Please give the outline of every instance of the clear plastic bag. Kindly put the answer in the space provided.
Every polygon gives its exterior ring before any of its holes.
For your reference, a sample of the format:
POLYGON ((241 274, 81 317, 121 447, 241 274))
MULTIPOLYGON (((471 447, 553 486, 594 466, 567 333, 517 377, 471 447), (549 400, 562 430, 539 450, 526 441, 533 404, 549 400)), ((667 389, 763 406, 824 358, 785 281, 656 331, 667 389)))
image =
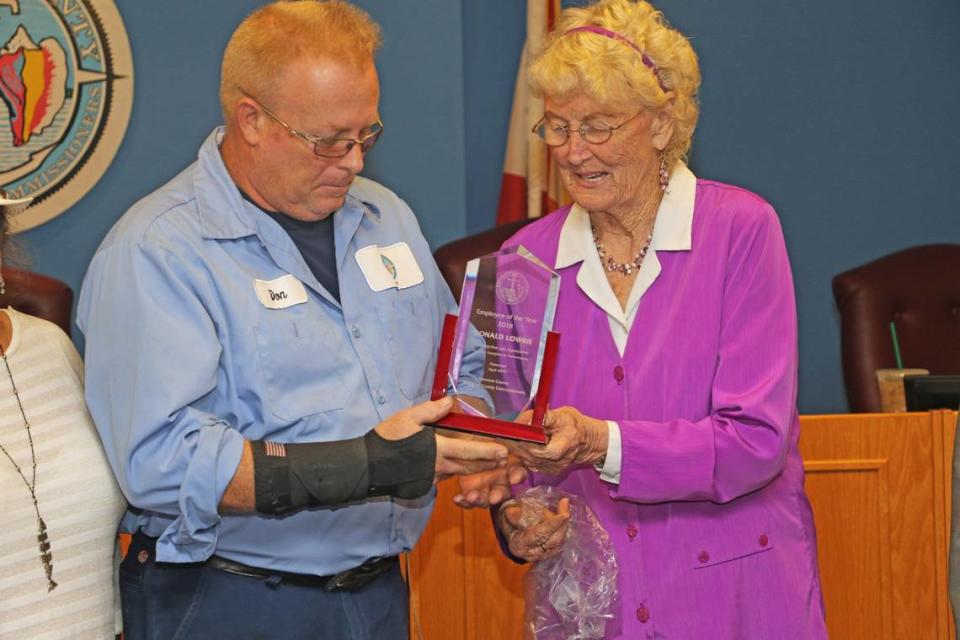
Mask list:
POLYGON ((591 510, 581 498, 551 487, 540 486, 529 489, 517 498, 521 508, 521 526, 529 526, 540 520, 545 509, 556 510, 562 497, 569 500, 570 519, 564 544, 560 553, 535 563, 527 574, 525 587, 526 609, 525 624, 528 636, 540 640, 598 640, 603 638, 609 621, 613 618, 617 600, 617 564, 614 549, 608 535, 591 510))

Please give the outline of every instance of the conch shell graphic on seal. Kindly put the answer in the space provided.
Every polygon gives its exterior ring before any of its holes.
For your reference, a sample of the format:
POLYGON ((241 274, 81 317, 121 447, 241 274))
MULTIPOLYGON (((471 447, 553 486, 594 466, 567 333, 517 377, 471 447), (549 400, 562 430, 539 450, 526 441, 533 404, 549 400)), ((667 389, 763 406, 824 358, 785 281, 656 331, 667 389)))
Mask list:
POLYGON ((53 38, 45 38, 38 44, 33 41, 25 27, 21 25, 0 51, 0 95, 9 112, 9 124, 13 145, 19 147, 27 144, 32 136, 41 132, 53 122, 55 116, 64 106, 67 82, 66 54, 60 44, 53 38))

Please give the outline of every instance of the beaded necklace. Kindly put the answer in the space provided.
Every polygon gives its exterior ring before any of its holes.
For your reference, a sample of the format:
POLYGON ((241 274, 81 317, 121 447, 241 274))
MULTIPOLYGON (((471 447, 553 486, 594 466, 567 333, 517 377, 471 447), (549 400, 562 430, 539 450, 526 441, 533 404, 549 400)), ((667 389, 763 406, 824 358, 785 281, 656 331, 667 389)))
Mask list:
POLYGON ((56 588, 57 584, 53 579, 53 563, 50 543, 47 531, 47 526, 40 513, 36 493, 36 476, 37 460, 29 421, 26 416, 20 396, 14 380, 5 349, 0 344, 0 352, 21 414, 28 437, 32 462, 32 479, 28 481, 22 469, 3 445, 0 443, 0 449, 14 467, 30 494, 37 517, 38 534, 37 539, 41 559, 48 583, 48 592, 56 588))
POLYGON ((635 269, 639 271, 652 241, 652 231, 649 235, 644 245, 637 254, 633 261, 625 263, 615 262, 612 257, 607 256, 604 246, 599 240, 596 228, 591 224, 591 229, 595 246, 602 263, 605 262, 605 269, 609 272, 617 272, 627 276, 631 275, 635 269))

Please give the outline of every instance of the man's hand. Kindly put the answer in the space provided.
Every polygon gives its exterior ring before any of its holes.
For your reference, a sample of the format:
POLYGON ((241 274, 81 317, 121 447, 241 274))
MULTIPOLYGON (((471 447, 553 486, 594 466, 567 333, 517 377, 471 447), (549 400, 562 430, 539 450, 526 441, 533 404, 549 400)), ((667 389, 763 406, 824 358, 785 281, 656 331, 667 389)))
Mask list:
POLYGON ((463 395, 456 396, 452 412, 457 413, 471 415, 476 415, 469 412, 464 405, 474 410, 477 414, 489 417, 493 415, 493 410, 486 400, 475 396, 463 395))
POLYGON ((505 447, 490 440, 482 441, 453 438, 437 435, 437 451, 436 474, 438 481, 453 475, 468 475, 483 472, 496 473, 506 468, 508 454, 505 447))
POLYGON ((513 556, 533 562, 548 558, 560 552, 565 541, 570 517, 568 498, 564 498, 559 501, 556 512, 544 507, 533 517, 524 517, 524 510, 538 509, 538 505, 525 505, 523 499, 506 503, 498 513, 497 524, 513 556))
POLYGON ((512 495, 511 486, 520 483, 525 479, 527 474, 521 460, 515 456, 510 456, 505 467, 470 475, 459 477, 460 493, 453 498, 454 503, 463 508, 468 509, 479 507, 486 508, 501 503, 512 495))
POLYGON ((439 400, 425 402, 397 412, 376 426, 375 431, 386 440, 399 440, 410 436, 422 430, 424 424, 430 424, 446 416, 452 408, 452 399, 446 397, 439 400))
MULTIPOLYGON (((464 475, 487 471, 505 467, 507 459, 507 448, 488 439, 481 440, 453 438, 437 434, 436 443, 435 482, 453 475, 464 475)), ((422 430, 424 424, 434 423, 448 414, 453 406, 453 399, 448 396, 439 400, 426 402, 398 412, 379 424, 375 429, 380 436, 388 440, 399 440, 410 436, 422 430)))
MULTIPOLYGON (((512 496, 511 485, 521 483, 526 477, 526 470, 519 458, 513 456, 508 458, 506 466, 459 477, 460 491, 453 499, 454 503, 465 509, 478 508, 486 508, 498 504, 512 496)), ((471 415, 469 408, 484 416, 492 415, 492 409, 483 398, 466 395, 455 396, 452 412, 471 415)), ((479 442, 499 442, 509 450, 510 441, 459 431, 445 429, 439 430, 437 434, 451 438, 479 442)))
MULTIPOLYGON (((526 443, 517 443, 510 447, 523 461, 524 465, 529 469, 551 475, 558 475, 571 465, 599 463, 605 457, 608 444, 609 429, 606 422, 586 416, 571 406, 561 408, 547 412, 544 418, 544 428, 549 438, 546 445, 534 445, 526 443)), ((524 412, 517 421, 530 420, 530 412, 524 412)))

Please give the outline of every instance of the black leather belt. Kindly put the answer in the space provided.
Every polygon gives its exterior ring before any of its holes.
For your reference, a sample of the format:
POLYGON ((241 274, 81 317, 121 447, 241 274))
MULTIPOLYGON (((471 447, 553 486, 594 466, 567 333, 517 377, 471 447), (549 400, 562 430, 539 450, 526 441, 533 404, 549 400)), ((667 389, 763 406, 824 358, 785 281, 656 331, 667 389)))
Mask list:
POLYGON ((234 574, 261 580, 283 582, 324 589, 329 592, 358 590, 367 585, 380 575, 388 571, 398 564, 398 556, 371 558, 359 566, 333 575, 321 576, 280 571, 249 566, 217 556, 213 556, 204 563, 208 567, 234 574))

